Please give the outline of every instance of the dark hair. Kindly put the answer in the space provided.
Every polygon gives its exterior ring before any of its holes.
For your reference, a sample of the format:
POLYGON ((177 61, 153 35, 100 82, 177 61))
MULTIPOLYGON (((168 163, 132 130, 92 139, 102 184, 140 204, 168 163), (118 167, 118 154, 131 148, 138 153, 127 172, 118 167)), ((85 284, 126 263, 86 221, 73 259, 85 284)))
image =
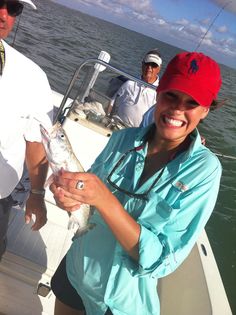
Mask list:
POLYGON ((225 99, 220 101, 218 100, 213 100, 210 107, 210 111, 213 111, 220 108, 226 103, 227 99, 225 99))

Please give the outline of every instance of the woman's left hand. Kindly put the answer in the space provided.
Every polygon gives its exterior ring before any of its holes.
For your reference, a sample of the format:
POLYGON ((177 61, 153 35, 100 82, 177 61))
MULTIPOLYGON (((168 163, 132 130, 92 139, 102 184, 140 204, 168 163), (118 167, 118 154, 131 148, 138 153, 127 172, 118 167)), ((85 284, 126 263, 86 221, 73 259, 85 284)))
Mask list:
POLYGON ((100 213, 104 220, 109 226, 116 238, 133 259, 138 261, 139 257, 139 248, 140 226, 127 212, 119 201, 109 190, 106 186, 95 174, 74 172, 61 171, 59 175, 55 177, 53 184, 51 184, 50 188, 59 207, 65 210, 70 211, 77 210, 80 204, 88 204, 96 207, 96 208, 100 213))
POLYGON ((66 210, 72 211, 78 209, 78 205, 82 203, 87 204, 100 208, 104 206, 107 202, 110 196, 112 198, 112 193, 108 189, 104 183, 94 174, 90 173, 70 172, 62 170, 58 176, 54 177, 54 181, 50 188, 54 195, 55 200, 60 207, 66 210), (77 187, 78 182, 82 183, 82 189, 78 189, 77 187))

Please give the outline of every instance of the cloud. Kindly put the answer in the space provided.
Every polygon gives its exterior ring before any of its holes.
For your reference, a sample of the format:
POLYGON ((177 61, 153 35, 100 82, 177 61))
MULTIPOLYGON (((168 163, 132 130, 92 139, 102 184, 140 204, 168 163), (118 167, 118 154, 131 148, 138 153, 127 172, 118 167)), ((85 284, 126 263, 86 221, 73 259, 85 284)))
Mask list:
POLYGON ((181 20, 177 20, 175 23, 180 25, 185 26, 189 24, 189 21, 186 19, 182 18, 181 20))
POLYGON ((206 18, 201 20, 200 19, 200 24, 207 25, 207 26, 210 25, 211 21, 211 19, 210 18, 206 18))
MULTIPOLYGON (((186 19, 182 19, 174 22, 170 24, 167 20, 162 25, 162 32, 169 36, 171 36, 174 43, 174 40, 178 39, 178 43, 184 42, 187 43, 191 43, 193 51, 200 43, 200 47, 203 48, 210 53, 210 51, 218 52, 218 53, 226 55, 235 59, 236 55, 236 49, 235 38, 231 37, 217 38, 216 33, 213 33, 213 29, 207 32, 208 26, 201 23, 192 23, 186 19)), ((217 29, 217 33, 224 33, 228 32, 227 26, 222 26, 217 29)))
POLYGON ((90 0, 76 0, 77 3, 84 5, 89 5, 96 6, 102 9, 105 9, 112 13, 118 12, 120 13, 127 14, 128 12, 136 14, 137 13, 141 15, 153 15, 152 1, 150 0, 144 0, 140 1, 136 0, 128 0, 130 1, 122 0, 96 0, 98 1, 90 0))
POLYGON ((141 12, 139 13, 147 12, 151 12, 152 8, 151 1, 149 0, 141 0, 143 1, 132 0, 126 1, 128 0, 114 0, 110 2, 113 4, 111 5, 120 5, 127 8, 134 10, 136 12, 141 12))
POLYGON ((227 33, 228 32, 228 28, 226 26, 223 26, 216 28, 216 31, 219 33, 227 33))
POLYGON ((210 0, 214 3, 221 7, 225 6, 224 9, 225 10, 226 10, 235 14, 236 14, 236 1, 234 0, 210 0))

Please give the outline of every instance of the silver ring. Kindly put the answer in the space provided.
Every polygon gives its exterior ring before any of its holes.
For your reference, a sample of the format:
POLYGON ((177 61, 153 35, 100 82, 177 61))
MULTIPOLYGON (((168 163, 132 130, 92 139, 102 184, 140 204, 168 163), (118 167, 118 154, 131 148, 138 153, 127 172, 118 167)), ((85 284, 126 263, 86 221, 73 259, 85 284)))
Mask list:
POLYGON ((76 185, 76 189, 81 190, 83 190, 85 185, 84 186, 84 182, 82 180, 78 180, 77 184, 76 185))

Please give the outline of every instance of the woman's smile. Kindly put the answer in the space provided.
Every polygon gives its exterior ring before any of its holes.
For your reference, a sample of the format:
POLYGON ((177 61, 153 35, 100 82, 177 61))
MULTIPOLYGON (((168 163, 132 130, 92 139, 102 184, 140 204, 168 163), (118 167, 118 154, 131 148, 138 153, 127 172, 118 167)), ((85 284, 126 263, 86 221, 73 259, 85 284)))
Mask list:
POLYGON ((176 127, 180 127, 185 126, 183 125, 187 123, 182 120, 180 120, 176 118, 166 115, 162 115, 162 118, 161 116, 163 123, 168 127, 172 127, 170 128, 176 127))

